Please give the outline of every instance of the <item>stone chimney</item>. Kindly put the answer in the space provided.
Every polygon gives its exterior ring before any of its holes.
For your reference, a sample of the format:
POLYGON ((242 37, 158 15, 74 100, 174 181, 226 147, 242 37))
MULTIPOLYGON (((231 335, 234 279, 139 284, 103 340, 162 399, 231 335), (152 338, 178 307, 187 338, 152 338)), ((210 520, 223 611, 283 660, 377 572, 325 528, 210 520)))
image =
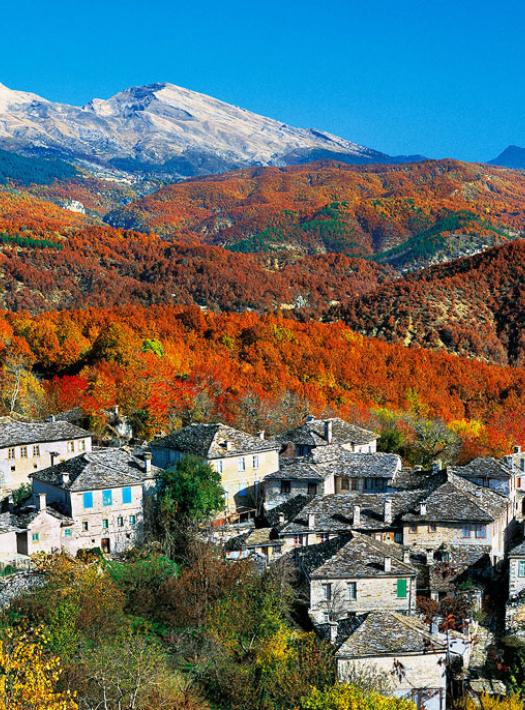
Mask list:
POLYGON ((392 500, 390 499, 386 499, 384 503, 384 522, 387 524, 392 524, 392 518, 393 520, 392 511, 392 500))
POLYGON ((392 561, 391 557, 385 557, 384 560, 384 572, 387 573, 391 573, 392 567, 392 561))
POLYGON ((354 505, 353 510, 353 525, 359 527, 361 523, 361 509, 359 505, 354 505))
POLYGON ((115 416, 118 416, 119 414, 119 405, 117 404, 115 404, 113 408, 113 412, 115 416))
POLYGON ((283 512, 280 512, 278 515, 278 521, 279 525, 284 525, 286 521, 285 516, 283 512))
POLYGON ((40 512, 41 511, 45 510, 47 506, 46 497, 46 493, 39 493, 38 495, 37 508, 40 512))
POLYGON ((514 454, 520 454, 521 452, 521 446, 519 445, 515 445, 513 450, 514 454))
POLYGON ((425 516, 427 513, 427 506, 425 502, 421 502, 420 505, 420 509, 419 511, 421 516, 425 516))
POLYGON ((60 476, 62 485, 67 486, 65 485, 69 485, 70 481, 70 476, 69 472, 61 472, 60 476))
POLYGON ((333 438, 333 421, 330 419, 328 419, 324 421, 324 437, 327 443, 331 445, 333 438))
POLYGON ((335 644, 337 639, 338 631, 338 622, 336 621, 330 621, 329 624, 329 631, 330 643, 335 644))
POLYGON ((308 516, 308 528, 311 530, 315 529, 315 514, 311 513, 309 513, 308 516))
POLYGON ((227 451, 233 450, 232 449, 232 441, 228 440, 226 440, 225 443, 225 447, 227 451))
POLYGON ((408 549, 404 549, 403 552, 403 562, 409 564, 410 562, 410 552, 408 549))
POLYGON ((261 440, 265 440, 265 430, 260 430, 258 433, 258 438, 261 440))
POLYGON ((433 565, 434 563, 434 554, 433 550, 426 550, 426 561, 427 565, 433 565))
POLYGON ((146 475, 151 473, 152 465, 152 453, 148 451, 144 453, 144 465, 146 475))

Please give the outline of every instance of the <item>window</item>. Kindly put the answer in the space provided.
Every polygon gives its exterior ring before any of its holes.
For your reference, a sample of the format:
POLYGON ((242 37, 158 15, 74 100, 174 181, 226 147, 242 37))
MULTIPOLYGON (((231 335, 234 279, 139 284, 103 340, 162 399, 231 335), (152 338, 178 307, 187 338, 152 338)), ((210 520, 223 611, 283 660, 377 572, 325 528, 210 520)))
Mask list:
POLYGON ((85 440, 81 440, 79 443, 79 450, 81 451, 85 451, 86 449, 86 444, 85 440))
POLYGON ((245 471, 246 469, 246 462, 244 457, 240 457, 238 461, 238 470, 241 471, 245 471))
POLYGON ((70 528, 65 528, 64 532, 64 536, 67 537, 71 537, 72 535, 72 529, 70 528))
POLYGON ((294 544, 297 545, 303 546, 307 544, 307 536, 305 535, 300 534, 294 536, 294 544))
POLYGON ((136 525, 136 515, 130 515, 129 518, 129 524, 132 526, 136 525))
POLYGON ((313 496, 317 495, 317 492, 318 488, 316 483, 308 483, 308 495, 313 496))
POLYGON ((291 491, 291 482, 288 480, 282 480, 280 490, 281 494, 289 494, 291 491))
POLYGON ((332 587, 331 583, 324 583, 320 586, 322 587, 322 591, 323 599, 327 601, 330 601, 332 597, 332 587))
POLYGON ((223 462, 222 460, 218 460, 216 466, 217 464, 217 471, 222 474, 223 472, 223 462))
POLYGON ((67 450, 69 453, 73 453, 75 449, 74 448, 74 443, 73 441, 69 441, 68 443, 67 441, 67 450))
POLYGON ((518 565, 518 576, 521 577, 525 577, 525 560, 519 560, 518 565))
POLYGON ((93 493, 91 492, 85 492, 83 495, 83 505, 84 509, 88 509, 93 508, 93 493))
POLYGON ((20 449, 20 454, 21 458, 26 458, 28 457, 28 453, 27 446, 22 446, 20 449))
POLYGON ((517 477, 516 483, 516 487, 519 488, 521 488, 521 477, 517 477))
POLYGON ((34 542, 38 542, 40 538, 39 539, 39 534, 37 531, 36 533, 32 533, 32 541, 34 542))
POLYGON ((394 534, 394 542, 401 544, 402 544, 403 540, 403 536, 402 532, 398 531, 395 531, 394 534))
POLYGON ((397 598, 401 599, 405 599, 407 596, 407 579, 398 579, 397 582, 397 598))
POLYGON ((120 515, 117 519, 117 524, 119 527, 123 527, 124 525, 124 518, 121 516, 120 515))
POLYGON ((122 503, 125 504, 130 504, 132 501, 132 491, 131 487, 124 487, 122 490, 122 503))
POLYGON ((8 451, 8 459, 13 460, 11 459, 15 459, 15 448, 9 448, 8 451))
POLYGON ((471 531, 470 527, 466 526, 462 528, 462 538, 464 538, 466 539, 471 537, 471 531))
POLYGON ((429 533, 433 533, 436 532, 437 527, 436 524, 437 523, 429 523, 428 527, 428 531, 429 533))
POLYGON ((108 519, 103 519, 102 522, 102 528, 104 529, 108 529, 109 527, 109 523, 108 519))
POLYGON ((356 599, 357 597, 357 587, 356 582, 348 582, 347 585, 347 596, 348 600, 352 601, 356 599))
POLYGON ((477 525, 475 528, 475 537, 478 539, 485 539, 487 535, 486 529, 486 525, 477 525))
POLYGON ((89 525, 87 521, 83 521, 82 524, 82 530, 84 531, 88 531, 89 529, 89 525))
POLYGON ((413 524, 412 523, 409 527, 409 532, 414 534, 417 533, 418 528, 417 525, 413 524))
POLYGON ((330 538, 330 534, 328 533, 320 533, 319 536, 321 542, 325 542, 329 540, 330 538))
POLYGON ((252 465, 254 469, 258 469, 259 467, 259 457, 258 455, 254 455, 252 458, 252 465))
POLYGON ((349 490, 349 479, 347 478, 342 478, 340 482, 341 491, 342 490, 349 490))
POLYGON ((102 498, 103 506, 111 506, 112 504, 112 489, 102 490, 102 498))
POLYGON ((33 448, 33 457, 39 457, 40 455, 40 449, 39 445, 34 445, 33 448))

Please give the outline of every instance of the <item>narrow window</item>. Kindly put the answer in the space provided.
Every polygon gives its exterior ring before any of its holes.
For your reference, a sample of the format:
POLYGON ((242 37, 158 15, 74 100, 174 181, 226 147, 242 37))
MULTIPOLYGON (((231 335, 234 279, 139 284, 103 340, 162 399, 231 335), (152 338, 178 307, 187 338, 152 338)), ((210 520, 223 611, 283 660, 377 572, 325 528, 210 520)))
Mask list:
POLYGON ((356 599, 357 597, 357 587, 356 582, 348 582, 347 585, 347 594, 348 600, 352 601, 356 599))
POLYGON ((222 460, 218 460, 217 463, 217 471, 222 474, 223 472, 223 462, 222 460))
POLYGON ((8 459, 12 460, 15 459, 15 448, 9 448, 8 451, 8 459))
POLYGON ((103 506, 111 506, 112 504, 112 490, 110 489, 106 489, 108 490, 103 490, 102 494, 102 498, 103 506))
POLYGON ((64 532, 64 536, 67 537, 71 537, 72 535, 72 529, 70 528, 65 528, 64 532))
POLYGON ((119 527, 123 527, 124 525, 124 518, 121 516, 120 515, 117 519, 117 524, 119 527))
POLYGON ((39 457, 40 455, 40 449, 39 445, 34 445, 33 448, 33 457, 39 457))
POLYGON ((80 449, 81 451, 85 451, 86 449, 86 444, 85 440, 81 440, 80 443, 80 449))
POLYGON ((525 560, 519 560, 518 565, 518 576, 521 577, 525 577, 525 560))
POLYGON ((349 490, 350 488, 349 483, 349 479, 347 478, 342 478, 340 482, 341 491, 342 490, 349 490))
POLYGON ((471 537, 471 530, 469 526, 466 526, 462 528, 462 537, 466 539, 471 537))
POLYGON ((82 530, 84 531, 88 531, 89 529, 89 525, 87 521, 83 521, 82 524, 82 530))
POLYGON ((330 538, 330 534, 328 533, 320 533, 319 537, 321 542, 325 542, 329 540, 330 538))
POLYGON ((132 491, 131 487, 124 487, 122 490, 122 503, 125 504, 130 504, 132 501, 132 491))
POLYGON ((104 529, 108 529, 109 527, 109 523, 108 519, 103 519, 102 522, 102 528, 104 529))
POLYGON ((436 532, 437 527, 436 524, 437 523, 429 523, 428 527, 428 531, 429 533, 433 533, 436 532))
POLYGON ((323 583, 322 586, 321 584, 322 588, 323 599, 327 601, 330 601, 332 597, 332 587, 331 583, 323 583))
POLYGON ((39 539, 39 534, 37 531, 36 533, 32 533, 32 541, 34 542, 38 542, 40 538, 39 539))
POLYGON ((136 524, 136 516, 134 515, 130 515, 129 518, 129 523, 131 526, 135 526, 136 524))
POLYGON ((401 599, 405 599, 407 596, 407 580, 405 579, 398 579, 397 582, 397 598, 401 599))
POLYGON ((74 443, 73 441, 69 441, 67 444, 67 451, 71 453, 75 452, 74 451, 74 443))
POLYGON ((252 464, 254 469, 258 469, 259 467, 259 457, 258 455, 254 455, 252 458, 252 464))
POLYGON ((27 458, 28 456, 27 446, 22 446, 20 449, 20 454, 21 458, 27 458))
POLYGON ((291 490, 291 482, 288 480, 282 480, 281 483, 280 490, 281 494, 289 494, 291 490))
POLYGON ((417 525, 413 524, 411 524, 409 528, 409 532, 414 534, 417 533, 418 527, 417 529, 417 525))
POLYGON ((242 457, 238 459, 238 470, 241 471, 245 471, 246 469, 246 464, 245 459, 246 458, 242 457))
POLYGON ((85 492, 83 495, 83 505, 84 509, 88 509, 93 508, 93 493, 91 492, 85 492))
POLYGON ((486 526, 484 525, 477 525, 475 529, 475 537, 478 539, 485 539, 487 535, 486 530, 486 526))
POLYGON ((317 488, 318 488, 316 483, 308 483, 308 495, 311 496, 316 496, 317 494, 317 488))

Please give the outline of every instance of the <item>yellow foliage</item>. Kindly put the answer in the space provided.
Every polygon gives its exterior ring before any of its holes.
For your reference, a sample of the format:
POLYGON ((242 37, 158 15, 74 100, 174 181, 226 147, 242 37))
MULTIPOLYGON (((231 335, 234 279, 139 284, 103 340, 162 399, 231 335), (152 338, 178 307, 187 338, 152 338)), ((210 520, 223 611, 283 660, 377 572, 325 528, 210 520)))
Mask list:
POLYGON ((302 699, 300 705, 300 710, 416 710, 416 706, 412 701, 401 698, 384 696, 374 692, 367 692, 349 684, 338 684, 324 691, 320 691, 316 688, 312 689, 308 696, 302 699))
POLYGON ((475 420, 470 420, 462 419, 460 420, 454 420, 450 422, 448 426, 452 431, 460 436, 465 437, 479 438, 485 432, 485 427, 482 422, 475 420))
POLYGON ((523 710, 523 705, 522 701, 517 695, 513 695, 502 698, 495 697, 484 693, 479 696, 479 702, 472 699, 473 698, 464 699, 455 705, 456 710, 478 710, 481 708, 484 710, 523 710))
POLYGON ((0 643, 0 706, 9 710, 78 710, 78 705, 69 693, 57 692, 56 687, 60 674, 60 663, 57 657, 46 658, 43 645, 44 640, 41 631, 37 631, 34 638, 11 631, 0 643))

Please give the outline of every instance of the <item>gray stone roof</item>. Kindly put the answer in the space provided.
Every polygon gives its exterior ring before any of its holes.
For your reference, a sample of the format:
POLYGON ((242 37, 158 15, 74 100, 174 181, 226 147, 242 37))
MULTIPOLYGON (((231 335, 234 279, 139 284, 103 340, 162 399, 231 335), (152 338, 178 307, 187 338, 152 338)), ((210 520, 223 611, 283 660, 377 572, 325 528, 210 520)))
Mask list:
POLYGON ((456 475, 464 477, 485 477, 501 479, 507 479, 512 477, 515 472, 505 459, 498 459, 491 457, 479 457, 474 459, 467 465, 449 468, 450 471, 456 475))
POLYGON ((284 443, 289 442, 300 445, 305 445, 315 447, 328 445, 325 434, 325 422, 332 422, 332 442, 336 444, 349 444, 351 443, 361 445, 371 443, 379 437, 376 433, 345 421, 339 418, 319 419, 312 417, 308 417, 304 424, 279 436, 278 440, 284 443))
POLYGON ((279 471, 267 475, 265 479, 269 480, 282 479, 300 479, 316 481, 323 481, 333 476, 342 476, 358 478, 378 478, 393 479, 401 467, 401 459, 397 454, 385 453, 352 453, 338 446, 325 448, 333 449, 332 456, 327 460, 321 459, 320 463, 315 453, 312 460, 299 457, 292 459, 281 458, 279 471))
POLYGON ((446 643, 430 633, 427 626, 413 617, 409 617, 395 612, 370 612, 357 629, 352 632, 336 652, 337 658, 353 658, 423 654, 436 653, 444 653, 446 649, 446 643))
POLYGON ((411 509, 403 516, 403 520, 409 522, 436 522, 461 523, 465 522, 484 523, 492 522, 505 512, 507 507, 507 500, 501 495, 489 489, 475 484, 448 471, 446 481, 435 489, 425 500, 426 511, 422 513, 420 509, 411 509))
POLYGON ((151 472, 146 474, 144 460, 138 456, 125 449, 113 448, 101 448, 60 463, 52 467, 30 474, 33 479, 70 491, 78 491, 117 487, 125 485, 137 485, 147 478, 154 478, 162 470, 151 465, 151 472))
POLYGON ((89 432, 75 425, 65 421, 45 422, 27 422, 19 421, 9 418, 3 418, 0 422, 0 448, 29 444, 87 438, 91 436, 89 432))
POLYGON ((525 558, 525 541, 524 541, 519 544, 511 549, 507 554, 508 558, 515 557, 513 558, 521 557, 525 558))
POLYGON ((389 493, 365 493, 353 492, 316 497, 304 506, 296 516, 286 525, 282 529, 282 534, 295 534, 309 532, 308 521, 310 513, 314 515, 314 530, 318 532, 341 532, 353 530, 374 530, 391 529, 399 524, 402 515, 409 510, 418 502, 427 497, 429 491, 423 490, 389 493), (392 502, 392 523, 385 523, 384 518, 384 507, 387 500, 392 502), (359 524, 354 524, 354 515, 355 505, 360 507, 360 520, 359 524))
MULTIPOLYGON (((21 506, 14 511, 8 514, 11 520, 11 524, 15 526, 19 529, 25 529, 38 517, 41 512, 38 506, 33 503, 21 506)), ((46 513, 54 518, 59 522, 61 526, 68 526, 73 525, 74 521, 63 513, 57 506, 48 504, 45 509, 46 513)))
POLYGON ((256 437, 218 422, 217 424, 192 424, 161 438, 153 440, 150 445, 153 448, 170 448, 187 454, 191 454, 205 458, 220 458, 261 451, 276 450, 281 447, 273 440, 267 440, 256 437))
POLYGON ((11 512, 5 512, 0 514, 0 534, 11 532, 16 532, 21 530, 20 526, 16 524, 16 523, 11 512))
POLYGON ((295 518, 299 513, 312 499, 310 496, 300 494, 295 496, 272 508, 264 512, 263 518, 265 525, 278 529, 284 527, 287 523, 295 518), (284 517, 285 524, 281 524, 279 520, 281 513, 284 517))
POLYGON ((265 476, 263 480, 296 480, 323 481, 332 474, 331 467, 324 465, 317 465, 303 458, 299 458, 287 459, 282 457, 280 460, 280 469, 265 476))
POLYGON ((311 574, 311 578, 355 578, 416 576, 417 570, 408 563, 403 562, 403 547, 394 543, 387 543, 375 540, 369 536, 353 532, 351 540, 338 550, 311 574), (389 572, 385 572, 385 558, 391 558, 391 568, 389 572))
POLYGON ((468 579, 473 582, 482 580, 485 574, 491 570, 490 545, 471 545, 457 546, 443 545, 435 552, 434 563, 428 566, 429 584, 432 591, 447 592, 456 588, 457 584, 468 579))

